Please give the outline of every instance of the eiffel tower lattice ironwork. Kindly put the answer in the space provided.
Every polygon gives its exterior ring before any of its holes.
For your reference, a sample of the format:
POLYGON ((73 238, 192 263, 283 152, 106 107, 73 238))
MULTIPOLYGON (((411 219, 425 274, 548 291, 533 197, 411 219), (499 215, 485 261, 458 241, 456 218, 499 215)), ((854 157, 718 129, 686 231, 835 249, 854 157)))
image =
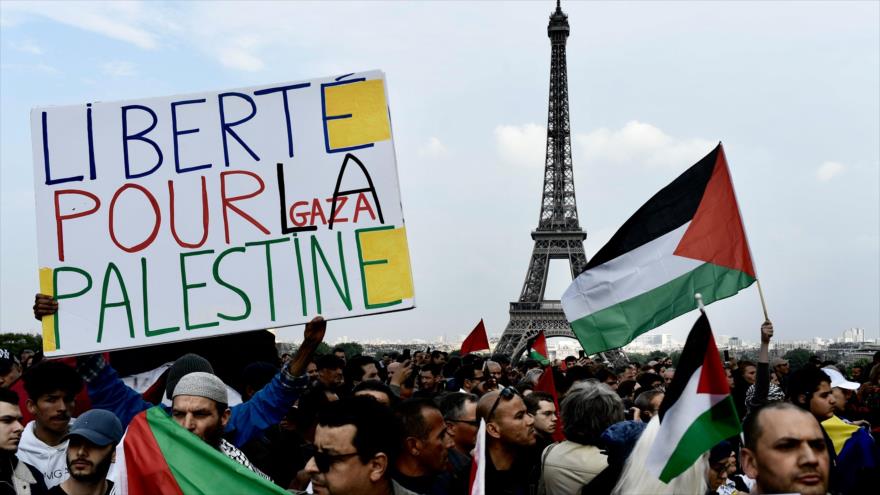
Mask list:
POLYGON ((545 168, 539 225, 530 235, 535 243, 523 287, 518 301, 510 303, 510 320, 496 348, 496 352, 511 355, 516 359, 521 355, 528 340, 543 329, 546 337, 561 336, 575 338, 558 300, 545 300, 545 292, 550 259, 568 259, 573 279, 585 269, 587 260, 583 245, 587 234, 579 224, 573 180, 566 59, 566 43, 570 30, 567 16, 557 0, 556 11, 549 17, 548 34, 551 41, 551 62, 545 168))

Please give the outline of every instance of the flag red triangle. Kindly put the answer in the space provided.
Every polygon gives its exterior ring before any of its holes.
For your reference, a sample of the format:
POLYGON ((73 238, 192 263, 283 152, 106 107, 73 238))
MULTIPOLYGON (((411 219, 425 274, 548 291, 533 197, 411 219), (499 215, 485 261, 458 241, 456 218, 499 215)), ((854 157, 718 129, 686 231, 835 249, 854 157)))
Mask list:
MULTIPOLYGON (((534 390, 547 393, 552 395, 556 408, 557 413, 558 415, 560 410, 559 405, 558 396, 555 385, 555 381, 553 375, 552 367, 546 366, 534 387, 534 390)), ((565 440, 561 415, 559 415, 556 428, 553 434, 553 440, 557 442, 565 440)), ((541 332, 541 338, 543 338, 543 332, 541 332)), ((545 351, 546 349, 546 341, 545 343, 545 351)))
POLYGON ((697 389, 697 393, 717 395, 723 395, 730 394, 730 390, 726 376, 711 330, 705 353, 698 385, 697 389))
POLYGON ((752 277, 756 277, 746 236, 731 180, 723 148, 720 148, 714 169, 698 208, 685 234, 674 252, 675 255, 704 261, 728 268, 738 270, 752 277))
POLYGON ((531 347, 535 351, 542 355, 544 358, 549 359, 549 354, 547 349, 547 345, 546 338, 543 331, 539 331, 531 347))
POLYGON ((469 353, 481 350, 487 350, 490 348, 485 327, 482 318, 480 321, 463 342, 461 346, 460 354, 463 356, 469 353))

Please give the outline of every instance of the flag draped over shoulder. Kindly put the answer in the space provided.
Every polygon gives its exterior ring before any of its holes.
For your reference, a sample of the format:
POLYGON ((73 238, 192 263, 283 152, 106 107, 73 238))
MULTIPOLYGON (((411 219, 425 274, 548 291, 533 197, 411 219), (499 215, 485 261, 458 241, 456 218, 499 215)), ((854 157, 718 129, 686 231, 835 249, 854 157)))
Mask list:
POLYGON ((131 495, 172 494, 246 493, 251 494, 284 494, 288 493, 225 455, 174 422, 159 405, 141 413, 130 423, 123 442, 125 478, 122 486, 127 486, 127 493, 131 495))
POLYGON ((738 434, 742 429, 730 391, 727 380, 706 314, 701 314, 688 337, 672 382, 667 389, 659 411, 660 428, 646 461, 647 470, 655 473, 661 481, 667 483, 689 468, 704 453, 723 440, 738 434))
POLYGON ((591 354, 622 347, 641 334, 696 308, 694 293, 701 293, 706 304, 731 296, 755 282, 756 275, 723 149, 720 143, 714 150, 660 191, 636 211, 588 263, 586 270, 575 279, 562 297, 562 306, 573 331, 587 353, 591 354))

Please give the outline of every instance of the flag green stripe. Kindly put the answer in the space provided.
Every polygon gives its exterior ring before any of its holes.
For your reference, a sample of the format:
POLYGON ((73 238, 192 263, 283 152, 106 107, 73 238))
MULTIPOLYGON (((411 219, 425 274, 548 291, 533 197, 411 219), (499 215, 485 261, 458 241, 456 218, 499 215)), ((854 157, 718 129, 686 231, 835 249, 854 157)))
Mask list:
POLYGON ((220 491, 224 493, 273 494, 290 494, 278 486, 262 478, 217 450, 174 422, 161 408, 155 407, 147 410, 147 419, 152 432, 182 492, 187 495, 214 493, 220 491))
POLYGON ((740 271, 705 262, 693 270, 649 291, 597 312, 571 322, 571 327, 586 352, 591 354, 622 347, 640 335, 696 308, 695 293, 701 293, 705 305, 734 295, 740 290, 752 284, 756 279, 740 271))
POLYGON ((723 440, 738 434, 741 430, 732 396, 729 396, 698 417, 685 432, 663 469, 660 476, 661 481, 667 483, 688 469, 705 452, 709 450, 723 440))

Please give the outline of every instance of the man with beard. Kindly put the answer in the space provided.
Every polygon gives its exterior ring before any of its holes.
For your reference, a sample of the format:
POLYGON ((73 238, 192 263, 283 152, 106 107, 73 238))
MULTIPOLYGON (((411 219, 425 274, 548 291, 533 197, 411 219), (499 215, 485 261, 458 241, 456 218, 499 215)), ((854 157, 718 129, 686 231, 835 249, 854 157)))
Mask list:
POLYGON ((758 494, 781 493, 824 494, 828 492, 829 470, 829 453, 820 425, 808 410, 784 402, 773 402, 746 417, 744 424, 745 445, 742 451, 742 466, 746 475, 757 481, 752 493, 758 494))
POLYGON ((533 416, 528 412, 524 401, 514 387, 506 387, 500 390, 488 392, 480 400, 477 407, 478 415, 486 421, 486 459, 485 484, 487 493, 503 495, 527 495, 537 488, 538 474, 538 457, 533 453, 536 440, 533 416))
POLYGON ((35 467, 42 473, 47 487, 52 488, 68 478, 66 455, 68 441, 65 437, 72 422, 71 413, 74 407, 74 399, 82 386, 82 381, 73 368, 56 361, 44 361, 30 368, 23 377, 25 389, 28 395, 26 406, 34 419, 26 425, 21 437, 18 454, 19 459, 35 467))
POLYGON ((227 389, 222 380, 213 374, 202 372, 194 372, 183 376, 175 387, 172 400, 172 417, 174 421, 228 457, 268 480, 268 476, 252 465, 244 453, 222 437, 231 413, 228 406, 227 389))
POLYGON ((328 354, 320 357, 316 360, 317 374, 317 382, 321 384, 325 389, 336 391, 340 390, 344 384, 344 376, 343 371, 345 366, 345 362, 337 356, 328 354))
POLYGON ((19 396, 14 392, 4 388, 0 388, 0 493, 9 493, 10 488, 15 494, 26 493, 37 495, 47 493, 42 473, 31 465, 19 460, 16 455, 23 430, 22 417, 19 405, 19 396))
POLYGON ((113 490, 113 482, 106 478, 115 457, 114 449, 124 435, 121 423, 109 410, 93 409, 82 414, 77 420, 66 437, 68 444, 66 455, 69 478, 49 491, 49 495, 108 495, 113 490))

